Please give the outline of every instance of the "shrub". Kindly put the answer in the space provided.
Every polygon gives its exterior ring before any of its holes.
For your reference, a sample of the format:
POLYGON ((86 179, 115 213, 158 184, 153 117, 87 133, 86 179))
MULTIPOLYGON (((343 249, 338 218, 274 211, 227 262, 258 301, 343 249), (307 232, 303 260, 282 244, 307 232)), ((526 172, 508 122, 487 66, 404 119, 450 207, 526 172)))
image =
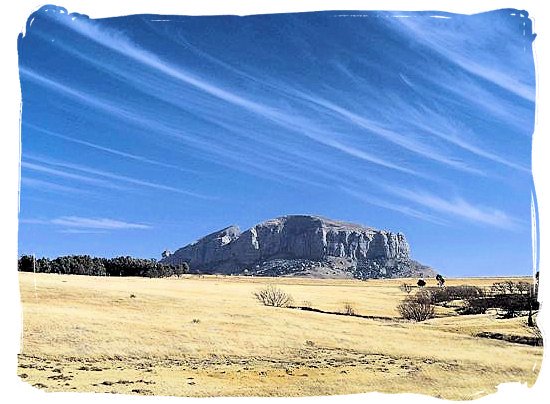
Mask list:
POLYGON ((525 311, 536 310, 539 308, 539 302, 529 295, 513 294, 500 294, 492 297, 492 306, 496 308, 500 311, 500 315, 505 318, 510 318, 515 317, 525 311))
POLYGON ((355 309, 351 303, 347 302, 345 302, 343 306, 343 314, 348 315, 355 315, 356 313, 355 309))
POLYGON ((467 300, 483 297, 486 295, 483 289, 479 287, 467 285, 458 285, 460 286, 446 287, 447 291, 448 289, 449 297, 453 300, 460 300, 469 301, 467 300))
POLYGON ((404 319, 412 320, 420 322, 428 319, 434 317, 434 307, 432 304, 428 293, 420 293, 420 292, 412 296, 408 295, 397 307, 397 310, 404 319))
POLYGON ((491 287, 491 293, 495 295, 508 294, 512 294, 516 292, 516 290, 514 282, 507 280, 509 281, 495 282, 491 287))
POLYGON ((478 297, 476 298, 471 298, 465 301, 465 305, 458 309, 458 313, 464 315, 470 315, 481 314, 485 314, 490 305, 490 298, 484 297, 478 297))
POLYGON ((262 289, 257 292, 253 292, 256 299, 266 306, 281 307, 289 307, 293 302, 293 298, 288 294, 276 286, 272 285, 269 285, 262 289))
POLYGON ((423 279, 419 279, 417 283, 418 287, 423 287, 427 284, 426 283, 423 279))
POLYGON ((412 290, 412 285, 405 283, 404 283, 399 286, 399 288, 400 290, 405 293, 410 294, 410 293, 412 290))
POLYGON ((431 303, 434 304, 444 303, 453 300, 451 297, 450 292, 447 288, 433 287, 432 287, 424 289, 426 290, 429 296, 431 303))
POLYGON ((521 282, 513 282, 509 281, 498 282, 494 283, 491 288, 492 296, 492 306, 498 309, 501 316, 505 318, 511 318, 516 316, 525 311, 529 311, 530 318, 532 315, 532 311, 539 309, 539 303, 537 299, 537 292, 536 287, 532 283, 520 281, 521 282))

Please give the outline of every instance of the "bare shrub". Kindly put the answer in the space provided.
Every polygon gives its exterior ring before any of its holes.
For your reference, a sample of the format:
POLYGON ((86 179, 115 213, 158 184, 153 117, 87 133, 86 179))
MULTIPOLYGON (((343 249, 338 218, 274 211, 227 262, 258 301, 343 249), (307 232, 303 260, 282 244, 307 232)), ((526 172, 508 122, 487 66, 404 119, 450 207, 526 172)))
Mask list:
POLYGON ((312 307, 312 303, 310 301, 306 300, 305 299, 302 303, 302 307, 307 309, 311 309, 312 307))
POLYGON ((417 321, 423 321, 428 319, 434 317, 434 306, 432 305, 429 293, 422 293, 420 292, 412 296, 410 295, 406 297, 402 301, 397 307, 397 309, 401 316, 405 319, 417 321))
POLYGON ((410 294, 410 293, 412 290, 412 285, 405 283, 404 283, 399 286, 399 289, 404 293, 410 294))
POLYGON ((485 291, 481 288, 476 286, 466 285, 460 285, 458 286, 446 287, 449 293, 450 298, 453 300, 462 300, 466 301, 470 299, 480 298, 485 296, 485 291))
POLYGON ((532 323, 533 310, 538 310, 539 306, 537 295, 536 285, 529 282, 522 282, 524 281, 515 282, 508 280, 509 281, 498 282, 494 283, 491 288, 491 292, 492 296, 491 301, 493 307, 497 308, 499 315, 505 318, 511 318, 522 314, 527 311, 529 314, 530 323, 532 323))
POLYGON ((355 315, 356 313, 354 306, 349 302, 344 302, 343 309, 343 314, 348 315, 355 315))
POLYGON ((265 288, 253 293, 256 299, 266 306, 281 307, 288 307, 292 305, 294 300, 293 300, 292 296, 288 294, 276 286, 272 285, 268 285, 265 288))
POLYGON ((514 294, 525 295, 530 295, 534 294, 536 288, 534 284, 530 282, 526 282, 522 281, 514 282, 509 280, 507 281, 493 283, 491 287, 491 293, 494 295, 514 294))

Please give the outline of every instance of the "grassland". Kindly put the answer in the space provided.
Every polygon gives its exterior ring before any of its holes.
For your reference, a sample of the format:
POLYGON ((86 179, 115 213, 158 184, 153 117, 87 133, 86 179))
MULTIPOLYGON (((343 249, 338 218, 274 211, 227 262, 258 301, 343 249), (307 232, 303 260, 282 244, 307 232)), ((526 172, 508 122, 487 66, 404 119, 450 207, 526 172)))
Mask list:
MULTIPOLYGON (((392 393, 415 392, 455 400, 474 399, 495 391, 498 383, 518 381, 532 385, 536 380, 542 359, 542 348, 473 336, 482 330, 528 336, 525 318, 497 319, 495 315, 456 316, 451 309, 438 308, 437 317, 422 323, 401 321, 395 308, 405 294, 397 288, 404 280, 316 280, 312 279, 193 276, 174 279, 114 278, 20 273, 20 280, 23 314, 23 332, 18 374, 26 382, 49 391, 73 391, 190 396, 294 396, 363 393, 373 391, 392 393), (305 304, 326 311, 342 311, 345 302, 351 303, 358 314, 387 318, 371 319, 263 306, 253 298, 253 293, 268 283, 274 283, 292 295, 298 305, 305 304)), ((448 284, 490 285, 498 279, 449 279, 448 284)))

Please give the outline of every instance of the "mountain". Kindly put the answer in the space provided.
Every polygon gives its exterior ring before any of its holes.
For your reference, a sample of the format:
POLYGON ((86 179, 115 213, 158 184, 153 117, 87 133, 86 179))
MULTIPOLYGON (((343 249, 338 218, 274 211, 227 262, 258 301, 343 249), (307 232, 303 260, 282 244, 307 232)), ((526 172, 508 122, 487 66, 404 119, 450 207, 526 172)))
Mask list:
POLYGON ((410 247, 403 234, 380 230, 356 224, 343 222, 312 215, 289 215, 262 222, 243 232, 236 226, 231 226, 208 235, 170 254, 166 254, 161 262, 169 264, 188 263, 192 272, 230 274, 245 274, 265 276, 297 276, 335 278, 357 278, 361 279, 376 278, 413 277, 419 276, 430 277, 435 276, 434 270, 410 259, 410 247))

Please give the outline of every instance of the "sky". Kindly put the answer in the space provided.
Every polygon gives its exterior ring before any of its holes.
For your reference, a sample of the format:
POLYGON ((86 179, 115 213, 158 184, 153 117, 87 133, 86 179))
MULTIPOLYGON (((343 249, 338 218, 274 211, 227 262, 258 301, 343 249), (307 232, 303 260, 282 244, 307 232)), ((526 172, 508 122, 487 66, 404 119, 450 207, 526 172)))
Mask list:
POLYGON ((159 258, 164 249, 174 250, 233 223, 244 230, 267 219, 289 214, 313 214, 406 234, 413 258, 450 277, 532 274, 531 202, 532 198, 531 152, 535 105, 535 70, 531 45, 534 37, 527 12, 503 10, 469 16, 436 12, 326 12, 266 15, 201 17, 140 15, 95 20, 51 5, 32 13, 18 42, 22 97, 19 253, 53 257, 70 254, 159 258))

